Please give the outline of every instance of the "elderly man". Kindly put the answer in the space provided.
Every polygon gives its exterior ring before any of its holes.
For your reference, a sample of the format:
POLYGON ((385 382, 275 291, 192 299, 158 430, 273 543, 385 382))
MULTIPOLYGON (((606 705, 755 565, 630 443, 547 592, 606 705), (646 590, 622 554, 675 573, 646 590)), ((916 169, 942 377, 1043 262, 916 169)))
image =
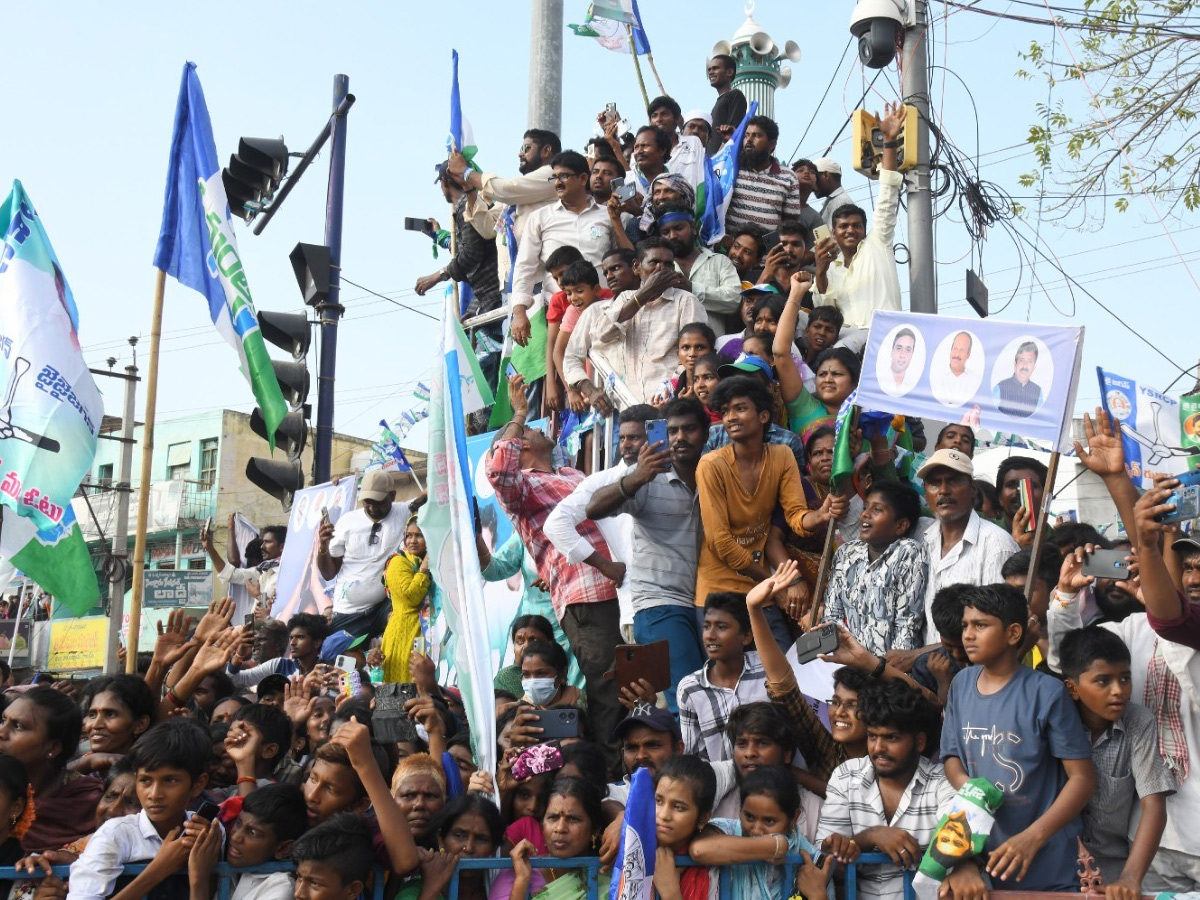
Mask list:
POLYGON ((661 238, 649 238, 639 244, 635 272, 641 280, 640 287, 625 292, 608 303, 594 303, 583 312, 572 333, 564 356, 564 374, 567 384, 581 392, 586 400, 604 414, 611 412, 611 405, 603 391, 592 384, 584 365, 590 352, 598 352, 623 380, 637 403, 648 403, 661 392, 663 383, 672 376, 677 365, 676 340, 680 329, 687 324, 706 321, 707 313, 697 298, 687 290, 690 284, 687 278, 675 269, 675 256, 668 242, 661 238))
POLYGON ((725 317, 737 314, 741 301, 741 283, 734 264, 727 258, 699 245, 693 210, 671 205, 659 213, 657 220, 659 233, 668 243, 675 256, 675 264, 690 281, 692 293, 708 313, 708 322, 716 334, 725 331, 725 317))
MULTIPOLYGON (((401 546, 411 510, 410 503, 396 501, 390 473, 377 469, 365 472, 358 492, 361 508, 345 513, 335 525, 326 520, 320 525, 317 566, 323 579, 334 580, 331 631, 344 632, 352 639, 377 636, 383 633, 391 611, 382 580, 387 561, 401 546)), ((323 659, 330 659, 353 641, 329 639, 323 648, 323 659)))
POLYGON ((696 109, 690 111, 684 115, 683 136, 691 135, 697 137, 703 145, 707 145, 711 134, 712 124, 711 114, 703 110, 696 109))
POLYGON ((967 372, 967 367, 973 348, 973 338, 968 332, 959 331, 952 340, 949 355, 948 366, 931 371, 931 386, 935 398, 944 405, 958 407, 974 397, 981 379, 978 373, 967 372))

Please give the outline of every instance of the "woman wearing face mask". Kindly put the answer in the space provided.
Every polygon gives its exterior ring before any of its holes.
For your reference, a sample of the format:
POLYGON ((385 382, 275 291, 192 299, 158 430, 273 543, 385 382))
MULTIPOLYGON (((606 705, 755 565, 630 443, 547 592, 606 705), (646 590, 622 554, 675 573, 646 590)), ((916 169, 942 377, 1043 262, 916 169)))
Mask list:
POLYGON ((436 591, 430 573, 425 538, 413 515, 406 526, 403 549, 388 561, 384 575, 384 584, 392 605, 392 612, 381 642, 384 680, 387 684, 412 681, 409 672, 409 658, 416 650, 424 654, 427 650, 423 636, 436 612, 436 591), (420 647, 414 646, 420 640, 420 647))
POLYGON ((556 644, 538 640, 526 643, 521 662, 522 702, 541 709, 566 706, 586 707, 583 693, 578 689, 567 684, 567 661, 565 652, 556 644))

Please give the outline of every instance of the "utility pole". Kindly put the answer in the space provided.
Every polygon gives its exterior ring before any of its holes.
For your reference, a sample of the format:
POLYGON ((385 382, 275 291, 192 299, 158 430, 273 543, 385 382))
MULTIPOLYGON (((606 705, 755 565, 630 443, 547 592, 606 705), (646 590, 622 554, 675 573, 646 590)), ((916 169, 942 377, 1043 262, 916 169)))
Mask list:
POLYGON ((561 136, 563 45, 563 0, 533 0, 531 11, 531 30, 528 99, 528 127, 549 130, 561 136))
POLYGON ((344 310, 340 302, 340 289, 345 161, 346 152, 348 100, 352 103, 348 76, 340 74, 334 77, 333 114, 330 124, 332 147, 328 180, 325 241, 330 256, 330 282, 327 298, 317 306, 321 332, 316 435, 315 439, 313 483, 320 484, 330 480, 334 415, 337 331, 338 322, 344 310))
MULTIPOLYGON (((134 358, 123 375, 112 371, 90 369, 92 373, 125 380, 125 390, 121 438, 115 438, 105 435, 106 439, 117 440, 122 444, 116 484, 112 486, 117 493, 116 521, 111 544, 111 559, 115 561, 111 568, 106 565, 105 573, 109 581, 109 600, 105 663, 104 670, 107 675, 120 673, 118 651, 124 613, 124 596, 129 563, 128 542, 129 514, 135 421, 136 385, 139 380, 135 349, 134 358)), ((139 340, 135 335, 128 338, 131 348, 135 348, 139 340)), ((116 359, 109 359, 110 367, 116 359)))
POLYGON ((917 110, 918 120, 917 168, 911 172, 907 190, 909 267, 910 279, 910 305, 913 312, 936 313, 938 308, 933 236, 932 196, 930 190, 929 93, 926 58, 927 0, 909 0, 915 11, 915 22, 905 29, 902 53, 904 102, 917 110))

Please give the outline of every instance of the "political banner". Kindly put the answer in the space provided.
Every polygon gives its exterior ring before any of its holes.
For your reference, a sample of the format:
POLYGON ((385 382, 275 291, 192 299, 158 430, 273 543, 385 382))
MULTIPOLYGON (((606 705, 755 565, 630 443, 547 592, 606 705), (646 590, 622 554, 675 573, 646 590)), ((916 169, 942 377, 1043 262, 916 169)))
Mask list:
POLYGON ((1193 450, 1183 445, 1180 421, 1180 402, 1134 380, 1096 367, 1103 407, 1116 422, 1120 423, 1127 472, 1134 483, 1144 490, 1152 487, 1156 477, 1180 474, 1191 466, 1189 455, 1193 450))
POLYGON ((286 622, 291 616, 301 612, 324 614, 332 604, 332 583, 326 583, 317 566, 319 531, 323 509, 327 509, 330 521, 336 525, 341 515, 354 509, 357 501, 357 483, 355 477, 340 479, 337 485, 327 483, 296 491, 288 524, 288 537, 280 560, 275 601, 272 607, 271 618, 286 622))
POLYGON ((871 324, 858 391, 858 405, 864 409, 961 423, 998 432, 1009 432, 1048 442, 1061 451, 1071 449, 1069 425, 1074 406, 1084 334, 1084 328, 957 318, 897 311, 875 311, 871 324))
POLYGON ((56 620, 51 623, 49 654, 47 668, 52 671, 76 669, 103 669, 106 654, 108 618, 103 616, 56 620))
POLYGON ((143 602, 145 607, 203 608, 209 606, 213 599, 213 581, 214 573, 210 570, 184 570, 156 569, 144 571, 144 595, 143 602))
POLYGON ((94 460, 103 402, 82 354, 78 335, 79 317, 74 298, 42 222, 20 181, 13 181, 11 192, 0 208, 0 364, 0 503, 32 521, 38 531, 62 525, 72 497, 94 460))

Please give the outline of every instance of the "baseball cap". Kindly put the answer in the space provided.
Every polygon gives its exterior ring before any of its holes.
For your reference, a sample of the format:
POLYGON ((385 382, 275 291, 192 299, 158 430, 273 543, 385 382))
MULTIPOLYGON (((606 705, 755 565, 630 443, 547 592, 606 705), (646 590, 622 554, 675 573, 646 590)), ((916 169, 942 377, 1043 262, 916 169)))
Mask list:
POLYGON ((822 157, 813 161, 818 173, 828 173, 838 175, 842 175, 842 169, 839 163, 831 157, 822 157))
POLYGON ((712 117, 710 113, 701 109, 694 109, 687 112, 684 117, 684 122, 695 120, 702 120, 711 127, 712 123, 712 117))
POLYGON ((760 283, 744 289, 740 292, 743 297, 754 293, 769 293, 780 294, 779 290, 775 285, 764 283, 760 283))
POLYGON ((917 476, 922 479, 932 470, 939 467, 947 467, 954 471, 974 477, 973 464, 971 458, 957 450, 949 448, 942 448, 935 451, 917 471, 917 476))
POLYGON ((387 495, 393 491, 392 480, 389 474, 381 469, 373 469, 364 474, 361 482, 358 497, 362 499, 374 501, 383 501, 387 495))
POLYGON ((1190 536, 1185 536, 1175 540, 1172 544, 1172 548, 1176 553, 1183 554, 1190 554, 1200 552, 1200 539, 1190 536))
POLYGON ((657 732, 668 734, 672 737, 673 742, 678 743, 682 741, 680 726, 674 716, 667 710, 644 702, 637 704, 615 728, 615 736, 620 740, 632 727, 643 726, 657 732))
POLYGON ((771 365, 759 357, 751 355, 742 355, 737 361, 721 365, 718 370, 719 377, 727 377, 739 374, 765 374, 768 379, 773 380, 774 376, 771 365))

